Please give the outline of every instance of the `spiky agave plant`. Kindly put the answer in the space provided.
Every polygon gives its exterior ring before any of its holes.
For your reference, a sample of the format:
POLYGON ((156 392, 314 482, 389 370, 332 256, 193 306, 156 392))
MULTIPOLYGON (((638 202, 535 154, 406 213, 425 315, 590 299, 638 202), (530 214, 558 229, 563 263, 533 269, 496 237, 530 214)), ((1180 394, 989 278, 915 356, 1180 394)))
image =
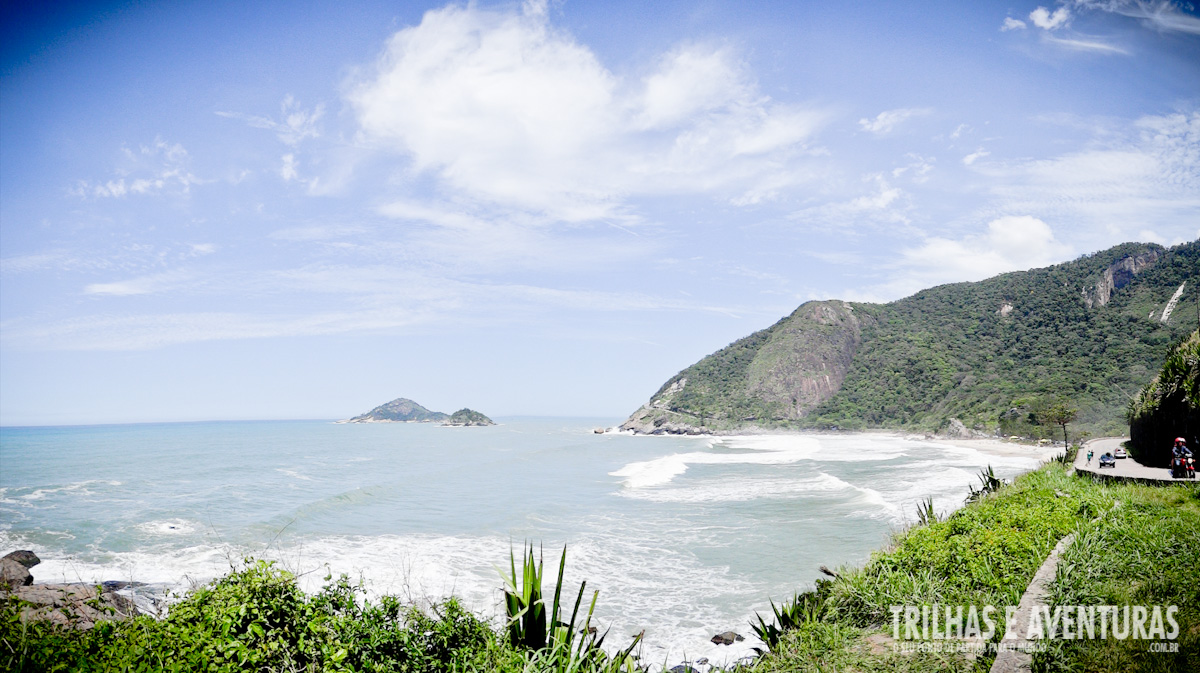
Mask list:
MULTIPOLYGON (((794 595, 792 599, 783 601, 778 606, 771 600, 769 601, 775 618, 774 622, 768 623, 756 612, 757 623, 750 622, 751 628, 768 649, 774 649, 785 632, 799 628, 802 624, 819 620, 823 611, 823 599, 817 593, 810 592, 794 595)), ((755 648, 761 654, 760 648, 755 648)))
POLYGON ((510 642, 515 646, 523 646, 532 649, 541 649, 545 647, 547 639, 547 622, 542 591, 543 566, 539 548, 539 558, 535 560, 533 547, 530 543, 524 551, 522 570, 519 579, 515 564, 515 556, 510 548, 510 565, 511 577, 506 577, 505 599, 510 642))
POLYGON ((932 496, 930 496, 923 502, 919 502, 917 509, 917 523, 922 526, 939 522, 939 517, 934 507, 932 496))
POLYGON ((600 647, 607 633, 597 636, 590 627, 599 591, 594 592, 581 630, 582 636, 576 641, 576 625, 587 581, 581 583, 569 620, 563 621, 566 616, 562 599, 566 554, 565 545, 562 553, 548 619, 542 586, 543 571, 542 552, 540 548, 536 560, 532 544, 528 544, 523 555, 521 574, 517 573, 514 554, 510 551, 510 576, 506 578, 505 597, 509 636, 512 643, 535 651, 550 650, 563 653, 571 660, 580 661, 604 656, 600 647))

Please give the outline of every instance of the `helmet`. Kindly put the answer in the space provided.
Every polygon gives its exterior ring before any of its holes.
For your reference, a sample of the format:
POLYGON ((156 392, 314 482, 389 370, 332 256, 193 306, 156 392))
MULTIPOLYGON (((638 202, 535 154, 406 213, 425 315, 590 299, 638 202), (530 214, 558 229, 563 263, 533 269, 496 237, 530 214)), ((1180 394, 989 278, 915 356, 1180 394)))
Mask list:
POLYGON ((1182 437, 1178 437, 1175 439, 1175 443, 1186 443, 1186 439, 1182 437))

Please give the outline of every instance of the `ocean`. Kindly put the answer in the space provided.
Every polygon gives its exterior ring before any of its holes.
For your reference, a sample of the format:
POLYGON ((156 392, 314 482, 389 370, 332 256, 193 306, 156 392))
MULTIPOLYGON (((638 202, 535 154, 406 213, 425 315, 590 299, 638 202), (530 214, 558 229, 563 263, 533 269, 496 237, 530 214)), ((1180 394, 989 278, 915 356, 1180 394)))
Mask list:
POLYGON ((654 437, 593 433, 616 419, 508 418, 491 427, 448 428, 429 424, 338 424, 328 421, 217 422, 0 429, 0 553, 32 548, 43 561, 31 571, 38 582, 128 580, 148 583, 140 600, 182 591, 225 573, 248 557, 272 559, 297 574, 306 590, 317 590, 331 572, 362 580, 370 594, 394 594, 424 603, 455 594, 477 613, 498 623, 503 619, 501 571, 528 540, 544 549, 548 577, 554 575, 563 545, 567 548, 566 583, 600 590, 596 613, 607 644, 619 648, 644 629, 643 660, 668 665, 705 658, 715 663, 748 656, 756 643, 748 624, 756 611, 769 614, 769 603, 811 586, 821 565, 861 564, 893 534, 914 521, 918 502, 930 495, 941 512, 958 507, 987 464, 1005 479, 1037 466, 1035 455, 993 456, 972 448, 882 434, 654 437), (748 638, 732 646, 713 645, 709 638, 730 629, 748 638))

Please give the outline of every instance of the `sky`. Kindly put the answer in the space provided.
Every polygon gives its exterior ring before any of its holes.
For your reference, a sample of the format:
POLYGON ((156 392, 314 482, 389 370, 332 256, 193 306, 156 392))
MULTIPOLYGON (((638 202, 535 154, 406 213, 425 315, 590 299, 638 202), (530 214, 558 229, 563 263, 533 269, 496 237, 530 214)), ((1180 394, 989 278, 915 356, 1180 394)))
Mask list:
POLYGON ((402 395, 442 412, 469 406, 490 415, 627 416, 668 378, 705 355, 778 320, 808 300, 893 301, 923 288, 1063 262, 1130 240, 1172 245, 1200 238, 1200 13, 1194 5, 1160 0, 1071 0, 1056 2, 588 2, 182 2, 8 3, 0 26, 0 425, 349 417, 402 395))

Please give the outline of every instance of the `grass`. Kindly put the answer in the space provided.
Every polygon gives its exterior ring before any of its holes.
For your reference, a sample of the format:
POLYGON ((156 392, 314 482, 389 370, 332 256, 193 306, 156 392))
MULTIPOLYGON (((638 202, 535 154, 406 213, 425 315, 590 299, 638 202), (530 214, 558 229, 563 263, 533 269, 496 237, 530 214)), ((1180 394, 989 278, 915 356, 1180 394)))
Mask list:
MULTIPOLYGON (((756 663, 756 671, 898 671, 989 670, 995 653, 900 652, 892 638, 890 605, 1015 606, 1042 561, 1062 536, 1075 531, 1076 539, 1061 558, 1050 606, 1099 605, 1179 606, 1175 617, 1180 627, 1177 653, 1151 652, 1146 639, 1049 640, 1046 651, 1035 656, 1034 671, 1187 671, 1191 662, 1200 661, 1200 584, 1195 574, 1200 567, 1200 487, 1185 485, 1159 487, 1106 484, 1075 476, 1055 461, 1005 487, 983 482, 988 491, 942 521, 928 520, 898 535, 888 549, 876 553, 862 568, 841 570, 836 580, 818 580, 817 587, 776 609, 776 622, 755 627, 770 634, 770 652, 756 663), (784 622, 801 603, 813 618, 784 622)), ((1001 626, 993 636, 995 642, 1003 635, 1001 626)))

